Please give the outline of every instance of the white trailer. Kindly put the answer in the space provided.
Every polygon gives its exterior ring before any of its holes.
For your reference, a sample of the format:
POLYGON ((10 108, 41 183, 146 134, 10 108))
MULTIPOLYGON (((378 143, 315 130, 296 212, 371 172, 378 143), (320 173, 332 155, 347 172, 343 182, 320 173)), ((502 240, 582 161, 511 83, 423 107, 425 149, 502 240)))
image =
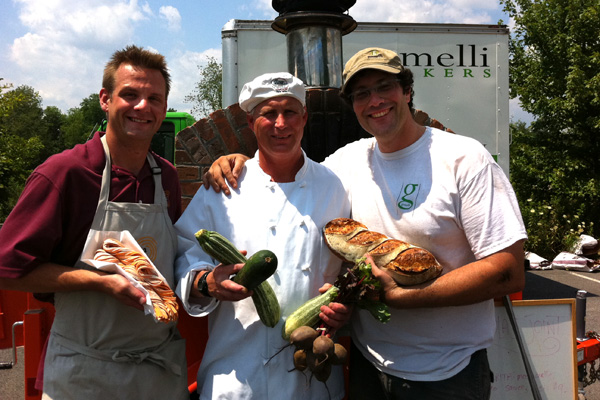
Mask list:
MULTIPOLYGON (((397 52, 401 57, 405 66, 413 71, 415 78, 414 107, 422 110, 456 133, 475 138, 485 145, 508 175, 509 169, 509 110, 508 49, 509 30, 506 26, 496 25, 377 23, 358 23, 356 29, 342 38, 343 64, 358 50, 373 46, 388 48, 397 52)), ((286 36, 271 29, 272 21, 250 20, 231 20, 222 28, 223 70, 223 108, 236 103, 242 84, 263 73, 288 70, 286 36)))

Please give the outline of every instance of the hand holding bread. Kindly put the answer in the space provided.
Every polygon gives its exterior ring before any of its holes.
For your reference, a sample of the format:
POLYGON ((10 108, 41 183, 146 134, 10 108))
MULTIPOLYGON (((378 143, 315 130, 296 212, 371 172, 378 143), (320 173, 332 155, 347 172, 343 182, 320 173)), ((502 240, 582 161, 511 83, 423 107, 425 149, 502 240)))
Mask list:
POLYGON ((433 255, 427 250, 396 239, 392 239, 381 233, 369 231, 367 227, 360 222, 347 218, 340 218, 330 221, 323 229, 323 234, 327 245, 335 255, 349 262, 355 262, 369 253, 376 266, 387 271, 398 284, 405 286, 419 284, 438 277, 442 272, 442 267, 433 255))

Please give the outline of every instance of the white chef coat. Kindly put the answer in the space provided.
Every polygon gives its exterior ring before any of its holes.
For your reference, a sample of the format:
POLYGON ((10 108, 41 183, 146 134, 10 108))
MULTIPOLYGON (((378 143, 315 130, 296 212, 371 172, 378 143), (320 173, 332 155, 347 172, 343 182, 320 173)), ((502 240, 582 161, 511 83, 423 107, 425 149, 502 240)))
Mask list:
MULTIPOLYGON (((327 169, 304 156, 305 163, 297 174, 294 182, 275 184, 258 165, 258 153, 246 166, 239 180, 239 189, 233 190, 229 197, 211 190, 199 190, 175 226, 178 237, 178 256, 176 262, 177 291, 187 311, 194 316, 209 316, 209 338, 198 374, 198 389, 202 399, 304 399, 308 400, 329 399, 325 385, 314 378, 309 383, 308 376, 293 370, 293 349, 289 347, 268 362, 269 358, 286 344, 281 335, 283 320, 307 300, 319 294, 318 289, 326 282, 333 283, 340 271, 341 261, 333 256, 322 240, 322 228, 331 219, 349 216, 349 201, 339 179, 327 169), (260 321, 251 298, 236 302, 218 302, 213 299, 190 299, 189 294, 197 270, 213 268, 217 263, 202 251, 193 235, 200 229, 216 231, 226 237, 239 249, 248 251, 248 256, 262 249, 274 251, 278 259, 277 271, 269 280, 280 303, 282 319, 274 328, 268 328, 260 321)), ((335 368, 327 384, 333 400, 343 398, 343 378, 341 368, 335 368)))

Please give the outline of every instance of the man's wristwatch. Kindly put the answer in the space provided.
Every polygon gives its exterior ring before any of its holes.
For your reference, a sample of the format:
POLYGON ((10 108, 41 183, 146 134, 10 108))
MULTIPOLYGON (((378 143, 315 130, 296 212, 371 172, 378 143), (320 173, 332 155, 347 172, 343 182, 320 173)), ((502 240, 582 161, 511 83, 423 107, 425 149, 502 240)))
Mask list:
POLYGON ((212 297, 209 292, 208 287, 207 281, 207 277, 210 272, 211 271, 208 271, 202 275, 199 279, 197 283, 197 288, 200 293, 205 297, 212 297))

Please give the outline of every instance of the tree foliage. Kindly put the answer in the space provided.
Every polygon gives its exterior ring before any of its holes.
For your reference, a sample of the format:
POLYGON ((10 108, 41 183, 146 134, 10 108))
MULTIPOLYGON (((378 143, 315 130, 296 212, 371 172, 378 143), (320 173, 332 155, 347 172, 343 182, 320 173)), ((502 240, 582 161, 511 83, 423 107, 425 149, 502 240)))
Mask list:
POLYGON ((203 67, 199 65, 198 68, 200 72, 200 79, 191 94, 185 96, 185 101, 194 104, 191 112, 194 116, 202 118, 206 117, 212 112, 222 108, 222 64, 218 63, 214 57, 207 57, 208 61, 207 65, 203 67))
POLYGON ((4 220, 16 202, 30 173, 51 155, 72 147, 77 144, 85 142, 105 116, 100 106, 98 94, 93 94, 81 101, 80 107, 71 109, 65 115, 56 107, 51 106, 43 109, 41 96, 30 86, 20 86, 14 89, 11 84, 1 83, 4 79, 0 78, 0 221, 4 220))
POLYGON ((600 35, 597 27, 600 23, 600 3, 596 0, 500 0, 515 22, 510 44, 510 85, 511 97, 520 97, 523 109, 534 115, 535 119, 528 128, 519 123, 511 124, 513 141, 511 147, 511 178, 524 215, 530 238, 528 249, 551 259, 560 251, 565 250, 574 235, 583 232, 595 236, 593 223, 600 219, 600 143, 598 139, 600 132, 600 35), (547 219, 549 213, 555 216, 547 219))
POLYGON ((28 87, 22 87, 12 90, 7 90, 13 87, 9 84, 0 84, 0 219, 4 220, 19 196, 25 181, 43 150, 43 144, 41 140, 36 134, 36 130, 42 126, 41 119, 41 102, 38 94, 28 87), (33 129, 29 129, 24 118, 20 118, 20 115, 27 115, 35 119, 32 124, 33 129))
POLYGON ((92 94, 83 100, 78 108, 72 108, 68 110, 66 121, 62 127, 65 148, 72 148, 75 144, 83 143, 89 138, 92 133, 96 131, 102 121, 106 116, 100 105, 98 94, 92 94))
POLYGON ((45 158, 60 151, 65 148, 64 144, 64 140, 62 132, 62 126, 66 123, 67 118, 58 107, 52 106, 44 108, 43 121, 46 127, 46 132, 41 137, 44 144, 46 154, 44 158, 45 158))

